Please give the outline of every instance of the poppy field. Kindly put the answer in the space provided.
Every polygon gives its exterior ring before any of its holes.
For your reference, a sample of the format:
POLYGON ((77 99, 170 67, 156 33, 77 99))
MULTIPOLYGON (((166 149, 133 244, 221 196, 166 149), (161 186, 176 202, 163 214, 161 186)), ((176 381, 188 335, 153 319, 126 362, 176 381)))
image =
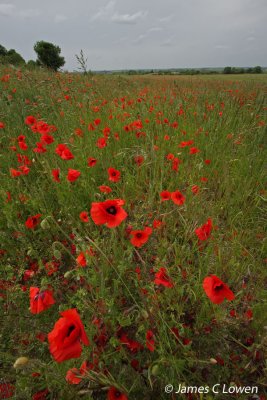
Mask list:
POLYGON ((266 218, 266 93, 266 76, 256 77, 103 76, 20 70, 0 67, 0 199, 1 203, 0 284, 0 398, 44 400, 52 399, 133 400, 166 399, 266 399, 266 393, 266 218), (235 389, 216 394, 207 389, 218 384, 235 389), (257 387, 257 392, 241 391, 241 387, 257 387), (167 393, 166 384, 173 387, 167 393))

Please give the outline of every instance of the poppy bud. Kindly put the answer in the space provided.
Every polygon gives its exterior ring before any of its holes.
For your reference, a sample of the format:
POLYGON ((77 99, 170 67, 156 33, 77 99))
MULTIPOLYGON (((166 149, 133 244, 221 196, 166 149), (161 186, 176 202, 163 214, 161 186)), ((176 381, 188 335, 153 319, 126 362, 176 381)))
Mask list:
POLYGON ((43 230, 47 230, 50 229, 50 225, 48 221, 46 220, 48 219, 45 219, 41 221, 40 225, 43 230))
POLYGON ((59 260, 61 257, 61 252, 59 250, 55 249, 53 253, 54 257, 59 260))
POLYGON ((217 364, 217 360, 213 358, 209 358, 211 359, 209 360, 211 364, 217 364))
POLYGON ((13 366, 15 368, 22 368, 26 365, 28 364, 29 360, 27 357, 21 356, 23 357, 19 357, 15 362, 13 366))
POLYGON ((160 365, 156 364, 152 367, 151 373, 153 376, 157 376, 159 372, 159 366, 160 365))

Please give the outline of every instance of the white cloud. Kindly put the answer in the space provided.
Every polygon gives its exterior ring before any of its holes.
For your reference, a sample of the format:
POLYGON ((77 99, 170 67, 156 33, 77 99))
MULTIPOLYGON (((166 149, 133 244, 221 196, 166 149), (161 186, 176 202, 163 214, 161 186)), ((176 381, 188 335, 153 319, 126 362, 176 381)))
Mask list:
POLYGON ((16 7, 12 4, 0 4, 0 16, 12 16, 14 12, 15 8, 16 7))
POLYGON ((114 8, 116 3, 114 0, 112 0, 108 2, 106 6, 99 9, 98 12, 91 17, 91 21, 101 20, 105 20, 109 18, 114 12, 114 8))
POLYGON ((58 23, 66 21, 68 18, 64 15, 57 14, 54 19, 55 23, 58 23))
POLYGON ((141 19, 145 18, 147 14, 147 11, 139 11, 133 14, 121 14, 117 11, 115 9, 116 2, 115 0, 111 0, 103 7, 98 10, 96 14, 95 14, 91 17, 91 21, 95 21, 99 20, 106 21, 111 21, 116 23, 125 24, 135 24, 141 19))
POLYGON ((115 13, 111 18, 112 21, 117 23, 126 24, 135 24, 139 21, 138 20, 145 18, 147 14, 147 11, 140 11, 133 14, 121 14, 115 13))

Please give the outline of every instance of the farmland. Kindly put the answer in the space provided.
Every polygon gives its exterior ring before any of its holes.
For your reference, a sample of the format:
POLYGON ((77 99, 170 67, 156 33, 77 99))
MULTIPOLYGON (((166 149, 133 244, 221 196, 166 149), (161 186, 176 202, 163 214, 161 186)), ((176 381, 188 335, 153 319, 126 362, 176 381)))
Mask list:
MULTIPOLYGON (((213 392, 174 394, 180 385, 212 388, 215 384, 256 387, 261 400, 265 399, 266 315, 266 170, 266 75, 180 77, 176 76, 106 76, 19 70, 0 67, 0 199, 1 203, 0 226, 0 317, 0 398, 29 399, 119 399, 124 400, 180 398, 209 400, 216 397, 213 392), (164 393, 167 384, 174 385, 172 394, 164 393)), ((247 394, 220 394, 216 398, 248 399, 247 394)))

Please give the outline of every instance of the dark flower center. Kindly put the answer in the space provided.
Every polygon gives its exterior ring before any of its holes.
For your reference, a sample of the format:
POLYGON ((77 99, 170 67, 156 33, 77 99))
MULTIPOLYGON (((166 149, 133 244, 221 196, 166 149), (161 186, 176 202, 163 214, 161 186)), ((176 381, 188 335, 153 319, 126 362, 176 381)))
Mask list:
POLYGON ((121 397, 121 393, 118 391, 116 391, 114 395, 115 395, 115 398, 120 398, 121 397))
POLYGON ((67 337, 71 335, 72 331, 75 330, 75 325, 70 325, 69 329, 68 327, 67 336, 66 334, 67 337))
POLYGON ((218 284, 214 286, 214 290, 217 292, 219 292, 222 288, 223 290, 223 284, 218 284))
POLYGON ((136 234, 136 237, 140 239, 141 238, 143 237, 143 234, 139 232, 139 233, 136 234))
POLYGON ((117 214, 117 210, 115 206, 111 206, 106 209, 107 213, 111 214, 112 215, 116 215, 117 214))

